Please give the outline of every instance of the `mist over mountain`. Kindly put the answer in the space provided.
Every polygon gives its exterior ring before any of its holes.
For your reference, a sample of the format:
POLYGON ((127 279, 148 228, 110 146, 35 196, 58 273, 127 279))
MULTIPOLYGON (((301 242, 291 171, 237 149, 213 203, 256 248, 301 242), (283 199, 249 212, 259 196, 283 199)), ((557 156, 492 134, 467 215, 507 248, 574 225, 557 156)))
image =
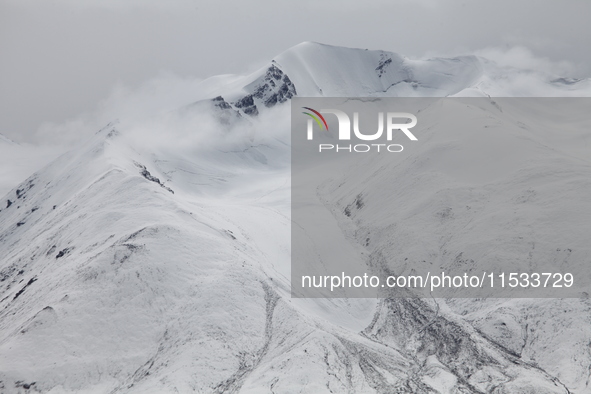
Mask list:
POLYGON ((205 92, 219 93, 231 106, 247 112, 255 110, 253 106, 271 107, 286 100, 295 93, 303 97, 444 97, 449 96, 472 97, 587 97, 591 89, 590 79, 578 80, 533 69, 521 69, 505 64, 501 65, 480 56, 464 56, 449 58, 435 58, 424 60, 412 60, 395 53, 380 51, 337 47, 311 42, 304 42, 277 56, 269 65, 247 77, 234 79, 221 89, 216 86, 214 81, 222 82, 216 77, 203 82, 205 92))
MULTIPOLYGON (((502 65, 478 56, 413 60, 391 52, 335 47, 306 41, 286 51, 249 76, 221 75, 196 84, 193 98, 177 108, 115 121, 96 131, 86 143, 54 160, 7 192, 0 201, 0 393, 298 393, 589 393, 591 319, 589 299, 295 299, 290 295, 290 100, 294 97, 501 97, 589 97, 591 81, 502 65)), ((374 209, 394 197, 403 205, 423 204, 431 209, 418 230, 435 227, 449 235, 459 221, 483 223, 487 214, 546 201, 557 193, 579 204, 580 237, 562 245, 559 258, 588 262, 587 224, 589 185, 589 128, 579 134, 541 135, 518 126, 511 111, 498 111, 494 120, 521 144, 511 157, 513 163, 550 152, 541 147, 550 139, 561 148, 551 151, 554 167, 549 188, 543 178, 538 189, 514 195, 507 185, 515 179, 513 172, 499 170, 488 179, 474 174, 463 161, 446 155, 446 144, 433 135, 401 165, 375 162, 351 179, 367 178, 366 208, 345 216, 344 209, 358 196, 357 183, 329 184, 322 191, 325 213, 335 228, 370 253, 419 253, 395 248, 388 241, 399 236, 374 209), (421 202, 390 188, 394 177, 421 193, 421 202), (576 185, 560 179, 577 171, 576 185), (440 214, 448 208, 454 213, 445 224, 440 214), (365 244, 366 234, 372 234, 372 243, 365 244)), ((462 239, 450 244, 449 254, 467 249, 462 239)), ((515 226, 506 236, 520 235, 522 228, 515 226)), ((469 117, 482 113, 478 108, 467 108, 469 117)), ((0 149, 13 144, 0 136, 0 149)), ((527 234, 534 240, 543 240, 543 234, 527 234)))
POLYGON ((33 173, 46 165, 53 160, 63 152, 65 148, 58 146, 51 146, 24 144, 20 144, 13 141, 0 133, 0 195, 4 195, 22 181, 33 173))

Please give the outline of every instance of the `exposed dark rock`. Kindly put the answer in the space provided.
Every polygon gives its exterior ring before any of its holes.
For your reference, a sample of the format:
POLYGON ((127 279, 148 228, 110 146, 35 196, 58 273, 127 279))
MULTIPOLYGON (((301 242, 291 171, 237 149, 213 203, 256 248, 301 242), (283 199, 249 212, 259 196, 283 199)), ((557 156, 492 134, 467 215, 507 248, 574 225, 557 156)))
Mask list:
POLYGON ((73 248, 66 248, 62 250, 56 255, 56 259, 58 259, 64 256, 69 253, 72 249, 73 248))
POLYGON ((212 101, 216 107, 223 109, 231 109, 232 107, 224 100, 222 96, 217 96, 216 98, 212 99, 212 101))
POLYGON ((13 265, 0 270, 0 282, 4 282, 5 281, 15 274, 15 272, 17 268, 13 265))
POLYGON ((375 70, 378 74, 378 77, 381 77, 386 72, 386 68, 392 63, 392 59, 389 57, 385 57, 383 54, 382 57, 378 64, 378 65, 375 70))
POLYGON ((234 103, 234 106, 238 108, 243 110, 247 115, 255 116, 259 114, 258 109, 254 102, 253 95, 247 95, 238 101, 234 103))
POLYGON ((241 109, 248 115, 255 116, 259 114, 255 99, 261 101, 267 107, 272 107, 277 104, 285 102, 297 94, 296 90, 294 85, 287 75, 273 63, 267 70, 265 74, 259 81, 260 81, 254 88, 253 93, 248 95, 233 103, 234 106, 241 109))
POLYGON ((345 207, 344 212, 347 217, 351 217, 353 212, 353 208, 359 210, 363 208, 365 204, 364 205, 363 197, 362 193, 359 193, 356 197, 354 201, 345 207))
POLYGON ((35 180, 34 178, 29 180, 26 186, 22 188, 18 188, 16 191, 16 195, 17 199, 24 199, 25 195, 25 193, 31 189, 34 185, 33 181, 35 180))
POLYGON ((36 277, 32 277, 23 288, 16 293, 13 299, 14 300, 18 298, 27 288, 29 286, 36 281, 37 281, 37 279, 36 277))
POLYGON ((145 166, 139 163, 135 162, 134 162, 137 167, 140 168, 140 174, 146 179, 155 183, 156 183, 173 194, 174 194, 174 191, 170 188, 165 186, 160 180, 160 179, 154 176, 147 170, 145 166))
POLYGON ((21 387, 27 390, 32 389, 30 388, 36 384, 36 382, 28 383, 26 383, 22 381, 16 381, 15 383, 15 387, 21 387))
POLYGON ((267 71, 263 80, 264 82, 256 88, 253 94, 256 98, 263 100, 263 101, 267 107, 271 107, 278 103, 283 103, 290 99, 297 94, 295 87, 287 75, 282 72, 279 68, 274 65, 272 65, 267 71))
POLYGON ((242 117, 239 111, 235 109, 221 96, 217 96, 211 100, 216 111, 219 119, 222 124, 229 124, 233 121, 238 119, 242 117))

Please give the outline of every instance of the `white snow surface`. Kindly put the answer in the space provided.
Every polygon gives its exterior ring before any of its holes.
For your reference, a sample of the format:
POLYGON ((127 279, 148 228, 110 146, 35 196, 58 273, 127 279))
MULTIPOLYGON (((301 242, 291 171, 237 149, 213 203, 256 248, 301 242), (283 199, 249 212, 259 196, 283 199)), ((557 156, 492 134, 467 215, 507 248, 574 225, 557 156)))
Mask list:
MULTIPOLYGON (((291 299, 290 294, 290 143, 289 100, 292 94, 303 96, 590 96, 590 80, 577 81, 529 70, 510 69, 478 57, 414 60, 392 53, 303 43, 276 57, 270 65, 247 77, 221 76, 204 81, 190 104, 160 123, 141 126, 121 122, 104 128, 82 146, 62 156, 12 189, 0 201, 0 393, 543 393, 590 393, 591 306, 588 299, 434 299, 291 299), (256 106, 257 116, 247 115, 256 106)), ((368 207, 383 204, 389 190, 371 186, 371 179, 398 178, 422 193, 423 201, 409 201, 407 195, 396 196, 405 203, 427 205, 433 212, 472 201, 466 190, 477 186, 482 208, 463 214, 479 222, 489 209, 502 211, 505 200, 494 185, 507 186, 508 168, 472 168, 445 150, 436 135, 386 175, 380 163, 373 163, 374 177, 367 177, 368 207), (435 168, 427 161, 415 162, 426 154, 446 165, 435 168)), ((522 152, 537 152, 548 140, 560 148, 552 165, 569 172, 576 161, 582 189, 560 191, 571 197, 588 190, 590 129, 578 135, 531 134, 519 140, 506 165, 524 166, 522 152)), ((328 188, 324 196, 328 216, 350 237, 351 221, 335 214, 359 193, 353 185, 337 191, 328 188)), ((377 211, 359 211, 355 224, 361 232, 382 232, 371 248, 402 252, 387 243, 391 234, 377 211)), ((584 198, 579 198, 582 232, 570 247, 585 250, 585 217, 591 210, 584 198)), ((540 197, 523 190, 522 201, 541 199, 555 191, 541 185, 540 197)), ((421 217, 420 226, 431 228, 441 220, 439 215, 421 217)), ((514 124, 512 114, 502 113, 498 121, 514 124)), ((408 251, 418 258, 420 247, 408 251)), ((515 237, 523 229, 513 227, 515 237)))

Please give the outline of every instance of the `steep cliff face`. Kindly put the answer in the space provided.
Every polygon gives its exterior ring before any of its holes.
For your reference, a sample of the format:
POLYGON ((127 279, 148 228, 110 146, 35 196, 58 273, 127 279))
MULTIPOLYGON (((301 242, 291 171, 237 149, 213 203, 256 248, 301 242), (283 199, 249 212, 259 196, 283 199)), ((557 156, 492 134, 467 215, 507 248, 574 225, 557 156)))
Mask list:
POLYGON ((268 108, 285 102, 297 94, 294 86, 289 77, 275 65, 273 60, 273 63, 266 71, 264 75, 244 88, 248 91, 252 91, 253 93, 245 96, 239 100, 233 103, 235 107, 239 108, 249 115, 258 115, 256 104, 263 105, 268 108))

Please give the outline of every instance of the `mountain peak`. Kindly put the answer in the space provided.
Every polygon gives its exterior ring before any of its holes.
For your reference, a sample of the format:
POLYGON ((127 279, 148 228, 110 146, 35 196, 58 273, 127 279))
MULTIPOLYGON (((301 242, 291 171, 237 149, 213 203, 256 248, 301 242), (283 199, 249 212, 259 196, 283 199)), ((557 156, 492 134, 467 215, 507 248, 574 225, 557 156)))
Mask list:
POLYGON ((423 97, 468 96, 486 97, 491 96, 541 97, 588 96, 591 89, 591 80, 576 80, 548 74, 535 70, 527 70, 499 65, 489 59, 472 55, 411 59, 394 52, 337 46, 310 41, 305 41, 290 48, 273 58, 268 65, 232 84, 220 95, 237 110, 247 115, 256 115, 261 107, 269 107, 286 101, 295 95, 308 97, 423 97), (284 82, 274 86, 268 82, 279 74, 284 82))
POLYGON ((482 66, 478 58, 473 56, 422 60, 411 60, 397 53, 385 51, 342 47, 307 41, 294 46, 272 59, 268 65, 226 88, 221 94, 214 96, 217 104, 223 100, 228 106, 227 110, 233 110, 242 115, 256 116, 261 108, 269 107, 286 102, 296 95, 307 97, 352 97, 361 96, 378 97, 431 96, 442 97, 456 94, 475 85, 482 76, 482 66))

